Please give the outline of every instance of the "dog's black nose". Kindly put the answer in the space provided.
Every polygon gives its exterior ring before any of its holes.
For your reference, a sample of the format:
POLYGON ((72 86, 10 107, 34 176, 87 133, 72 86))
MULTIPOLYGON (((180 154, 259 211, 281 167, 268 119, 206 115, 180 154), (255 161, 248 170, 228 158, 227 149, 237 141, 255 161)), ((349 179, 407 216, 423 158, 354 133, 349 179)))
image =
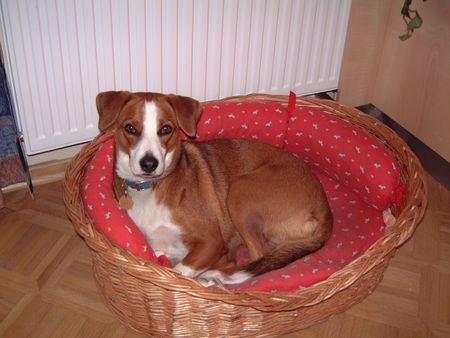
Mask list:
POLYGON ((149 174, 153 172, 157 167, 159 163, 157 159, 154 157, 150 155, 145 155, 139 162, 141 167, 144 172, 149 174))

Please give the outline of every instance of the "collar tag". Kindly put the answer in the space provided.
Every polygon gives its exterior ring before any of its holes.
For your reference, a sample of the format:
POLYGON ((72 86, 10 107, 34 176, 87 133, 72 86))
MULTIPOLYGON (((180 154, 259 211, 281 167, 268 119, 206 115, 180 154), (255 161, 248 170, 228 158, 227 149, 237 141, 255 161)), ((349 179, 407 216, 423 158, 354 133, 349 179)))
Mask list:
POLYGON ((122 195, 119 200, 119 204, 120 208, 124 210, 128 210, 132 208, 133 206, 133 201, 131 197, 127 195, 122 195))

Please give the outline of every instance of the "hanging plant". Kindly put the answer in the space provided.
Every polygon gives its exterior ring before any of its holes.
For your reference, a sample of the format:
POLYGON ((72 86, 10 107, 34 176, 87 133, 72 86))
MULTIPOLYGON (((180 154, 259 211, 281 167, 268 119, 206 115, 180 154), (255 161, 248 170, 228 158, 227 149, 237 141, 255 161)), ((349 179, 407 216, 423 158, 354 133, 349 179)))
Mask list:
MULTIPOLYGON (((413 0, 405 0, 402 8, 401 12, 403 19, 406 23, 407 29, 406 33, 400 36, 399 35, 400 40, 404 41, 410 38, 415 29, 416 29, 422 26, 423 21, 419 14, 417 10, 414 10, 410 8, 412 1, 413 0)), ((424 2, 428 0, 423 0, 424 2)))

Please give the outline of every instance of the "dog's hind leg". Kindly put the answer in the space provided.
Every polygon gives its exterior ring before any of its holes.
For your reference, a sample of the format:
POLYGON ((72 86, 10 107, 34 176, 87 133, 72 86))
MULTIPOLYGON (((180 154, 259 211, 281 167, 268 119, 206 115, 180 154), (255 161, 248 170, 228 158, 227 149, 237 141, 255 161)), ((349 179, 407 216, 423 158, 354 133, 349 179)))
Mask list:
POLYGON ((299 258, 320 248, 328 237, 331 230, 332 217, 326 208, 326 204, 321 205, 320 185, 314 188, 313 184, 318 184, 311 175, 297 175, 294 169, 286 170, 286 166, 279 164, 265 164, 247 175, 241 177, 230 186, 227 203, 232 221, 249 250, 251 261, 244 270, 250 274, 257 275, 282 267, 299 258))
POLYGON ((250 259, 252 261, 258 260, 271 250, 269 238, 267 238, 264 230, 271 221, 271 217, 266 212, 273 207, 267 204, 271 202, 266 201, 265 195, 273 193, 266 188, 261 186, 260 182, 264 184, 265 175, 261 175, 263 170, 259 170, 250 175, 241 177, 230 186, 227 201, 228 210, 233 224, 249 251, 250 259))

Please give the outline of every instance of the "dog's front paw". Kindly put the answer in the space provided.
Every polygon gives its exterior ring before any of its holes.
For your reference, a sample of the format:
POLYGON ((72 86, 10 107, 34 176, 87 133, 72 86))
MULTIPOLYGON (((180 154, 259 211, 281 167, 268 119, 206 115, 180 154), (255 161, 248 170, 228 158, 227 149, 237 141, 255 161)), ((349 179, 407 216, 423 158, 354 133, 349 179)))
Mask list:
POLYGON ((208 279, 201 277, 200 277, 196 280, 205 287, 210 287, 214 285, 222 285, 219 280, 208 279))
POLYGON ((199 280, 203 285, 207 285, 209 286, 215 284, 223 285, 228 284, 239 284, 243 282, 252 277, 252 275, 244 271, 240 271, 236 272, 231 275, 224 274, 224 273, 218 270, 208 270, 200 275, 199 280))
POLYGON ((194 277, 198 276, 201 272, 202 271, 198 271, 180 262, 173 269, 179 272, 184 276, 190 277, 194 277))
POLYGON ((213 285, 219 285, 223 286, 225 281, 225 278, 223 274, 218 270, 207 270, 198 277, 197 279, 203 286, 208 287, 212 286, 213 285))

